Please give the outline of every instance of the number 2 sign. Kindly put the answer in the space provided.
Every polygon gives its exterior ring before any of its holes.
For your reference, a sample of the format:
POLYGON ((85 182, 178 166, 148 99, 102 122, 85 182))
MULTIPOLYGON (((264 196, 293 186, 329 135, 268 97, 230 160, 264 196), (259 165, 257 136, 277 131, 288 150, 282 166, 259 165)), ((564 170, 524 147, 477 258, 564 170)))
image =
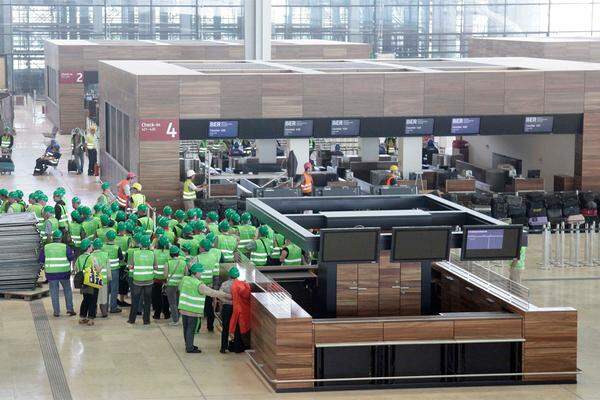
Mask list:
POLYGON ((84 73, 81 71, 61 71, 59 74, 59 83, 62 84, 83 84, 84 82, 84 73))
POLYGON ((166 141, 179 140, 179 120, 175 119, 141 119, 138 123, 138 127, 139 137, 141 141, 166 141))

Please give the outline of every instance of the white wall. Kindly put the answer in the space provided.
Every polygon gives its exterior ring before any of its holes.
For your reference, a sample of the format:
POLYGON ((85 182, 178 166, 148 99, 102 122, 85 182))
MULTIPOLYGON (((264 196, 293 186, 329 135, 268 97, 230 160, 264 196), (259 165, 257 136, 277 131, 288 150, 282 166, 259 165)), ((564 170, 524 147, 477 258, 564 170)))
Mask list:
POLYGON ((492 153, 497 153, 522 160, 522 173, 525 177, 529 169, 541 169, 541 176, 544 180, 546 191, 552 191, 554 175, 562 174, 574 176, 575 135, 533 135, 529 136, 519 135, 504 135, 502 136, 486 136, 464 137, 469 143, 469 162, 483 168, 492 168, 492 153))

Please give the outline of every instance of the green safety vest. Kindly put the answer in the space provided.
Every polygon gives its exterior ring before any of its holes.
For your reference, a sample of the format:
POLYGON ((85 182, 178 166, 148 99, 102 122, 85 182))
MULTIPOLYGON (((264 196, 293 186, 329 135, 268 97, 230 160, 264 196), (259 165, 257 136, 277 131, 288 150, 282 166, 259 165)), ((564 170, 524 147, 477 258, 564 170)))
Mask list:
POLYGON ((84 232, 85 232, 86 238, 92 238, 95 236, 97 228, 95 221, 92 219, 93 220, 88 220, 84 221, 81 225, 84 232))
POLYGON ((59 227, 64 228, 66 228, 67 227, 69 222, 68 215, 66 209, 66 207, 62 205, 58 205, 61 210, 61 216, 59 221, 59 227))
POLYGON ((153 269, 154 261, 154 255, 153 251, 145 249, 141 249, 134 252, 133 255, 133 281, 138 282, 149 281, 153 279, 154 273, 153 269))
POLYGON ((523 270, 525 267, 526 258, 527 246, 522 246, 520 249, 519 259, 518 259, 514 268, 518 270, 523 270))
POLYGON ((218 224, 216 223, 208 223, 207 226, 208 230, 216 235, 220 234, 219 233, 218 224))
POLYGON ((46 220, 44 220, 42 224, 42 228, 40 231, 40 235, 42 240, 46 240, 48 239, 45 228, 46 228, 46 222, 49 221, 51 225, 51 231, 53 232, 58 229, 59 225, 58 221, 55 217, 51 217, 46 220))
POLYGON ((285 238, 282 234, 276 233, 274 235, 273 246, 273 250, 270 256, 272 259, 276 259, 277 260, 280 258, 281 254, 281 250, 283 246, 285 243, 285 238))
POLYGON ((115 245, 116 243, 124 254, 127 252, 127 251, 131 237, 130 235, 126 234, 122 235, 118 235, 115 239, 115 245))
POLYGON ((42 212, 43 207, 39 204, 32 204, 28 206, 27 211, 30 212, 34 213, 38 222, 39 222, 43 221, 42 212))
POLYGON ((166 286, 179 286, 180 283, 184 275, 186 263, 185 257, 180 256, 174 259, 172 258, 168 260, 166 265, 167 271, 167 281, 166 286))
POLYGON ((174 232, 170 230, 166 230, 164 233, 164 236, 168 239, 170 244, 173 244, 175 240, 175 236, 174 232))
POLYGON ((17 202, 18 203, 13 203, 9 206, 8 210, 12 212, 13 213, 19 213, 24 212, 24 208, 22 204, 17 202))
POLYGON ((153 220, 148 217, 143 217, 138 220, 139 225, 143 227, 145 229, 145 233, 148 234, 152 234, 154 231, 154 224, 153 220))
MULTIPOLYGON (((132 262, 134 259, 134 254, 141 249, 138 247, 131 247, 127 249, 127 258, 128 264, 132 264, 132 262)), ((128 277, 133 278, 133 271, 129 269, 128 270, 128 277)))
POLYGON ((192 235, 193 240, 197 242, 200 247, 201 240, 205 239, 206 235, 204 234, 194 234, 196 235, 192 235))
POLYGON ((272 244, 268 238, 263 237, 255 241, 256 246, 255 250, 251 252, 250 259, 256 266, 263 266, 267 264, 267 260, 269 255, 272 251, 272 244))
POLYGON ((109 265, 111 270, 115 270, 119 269, 119 260, 118 255, 120 247, 115 243, 106 243, 103 247, 103 251, 107 253, 109 265))
POLYGON ((92 254, 85 253, 83 254, 82 254, 77 258, 75 263, 75 267, 77 271, 82 271, 87 268, 91 268, 93 265, 93 259, 91 255, 92 254))
POLYGON ((180 292, 178 309, 203 316, 205 301, 205 296, 199 293, 198 288, 201 282, 201 281, 194 277, 190 276, 186 276, 182 278, 180 285, 180 292))
POLYGON ((132 209, 137 211, 138 207, 141 205, 146 203, 146 200, 145 195, 139 193, 135 193, 130 196, 132 203, 132 209))
POLYGON ((216 268, 218 271, 218 263, 215 263, 215 259, 214 256, 207 252, 203 252, 205 253, 200 253, 197 257, 198 262, 204 267, 204 271, 201 274, 201 279, 207 286, 212 287, 213 281, 213 277, 215 276, 214 271, 216 268))
POLYGON ((101 266, 101 274, 103 281, 103 282, 107 282, 108 277, 107 277, 109 265, 109 257, 108 253, 104 250, 104 246, 102 250, 95 250, 92 252, 92 256, 96 259, 97 263, 101 266))
POLYGON ((164 272, 164 268, 168 261, 170 257, 168 249, 155 249, 154 252, 156 259, 157 269, 154 273, 154 279, 158 279, 161 280, 165 278, 163 276, 164 272))
POLYGON ((69 234, 73 245, 79 248, 82 239, 81 237, 82 225, 76 222, 72 222, 70 223, 69 224, 69 234))
POLYGON ((172 231, 174 228, 178 223, 179 222, 175 219, 169 219, 168 224, 168 226, 172 231))
POLYGON ((9 148, 10 146, 10 136, 6 135, 1 136, 0 147, 5 148, 9 148))
POLYGON ((216 248, 210 248, 212 249, 208 250, 208 253, 212 255, 215 260, 216 265, 217 264, 220 263, 222 253, 220 249, 216 248))
POLYGON ((234 236, 222 234, 218 236, 218 241, 217 246, 221 251, 223 258, 223 262, 230 263, 234 262, 234 252, 237 248, 237 244, 236 237, 234 236))
POLYGON ((49 243, 44 246, 44 254, 45 258, 44 263, 46 273, 58 273, 71 272, 70 263, 67 258, 67 246, 62 243, 49 243))
POLYGON ((238 227, 239 237, 238 250, 242 250, 255 238, 256 234, 256 228, 251 225, 240 225, 238 227))
POLYGON ((196 191, 190 189, 190 184, 192 184, 193 183, 191 179, 187 179, 184 183, 183 190, 183 200, 192 200, 192 201, 196 199, 196 191))
POLYGON ((108 227, 103 227, 101 228, 96 230, 96 237, 102 239, 104 242, 106 239, 106 233, 109 231, 113 231, 116 235, 116 230, 112 228, 108 227))
POLYGON ((183 247, 184 242, 185 243, 190 243, 191 247, 190 256, 194 256, 198 255, 199 245, 196 241, 192 239, 188 239, 180 238, 179 240, 179 244, 180 248, 183 247))
POLYGON ((283 263, 283 265, 301 265, 302 263, 302 249, 298 246, 292 243, 289 243, 285 248, 287 251, 287 255, 283 263))

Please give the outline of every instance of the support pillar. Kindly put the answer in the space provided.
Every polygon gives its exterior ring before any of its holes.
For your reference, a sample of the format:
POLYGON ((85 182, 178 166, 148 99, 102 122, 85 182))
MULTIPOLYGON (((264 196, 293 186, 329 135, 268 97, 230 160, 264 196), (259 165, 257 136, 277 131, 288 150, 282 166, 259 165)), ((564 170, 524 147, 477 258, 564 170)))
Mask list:
POLYGON ((375 137, 376 138, 366 137, 359 138, 361 162, 375 162, 379 161, 379 138, 375 137))
POLYGON ((245 8, 244 7, 245 58, 248 60, 262 60, 267 61, 271 59, 271 0, 244 0, 245 8))
POLYGON ((309 139, 301 138, 294 139, 287 139, 287 155, 291 151, 293 151, 297 161, 297 166, 295 174, 302 174, 304 171, 304 164, 309 161, 309 139))
POLYGON ((398 165, 404 179, 409 179, 409 173, 422 173, 422 137, 400 137, 395 139, 398 152, 398 165))
POLYGON ((276 163, 277 141, 272 139, 255 139, 256 149, 256 153, 260 163, 276 163))

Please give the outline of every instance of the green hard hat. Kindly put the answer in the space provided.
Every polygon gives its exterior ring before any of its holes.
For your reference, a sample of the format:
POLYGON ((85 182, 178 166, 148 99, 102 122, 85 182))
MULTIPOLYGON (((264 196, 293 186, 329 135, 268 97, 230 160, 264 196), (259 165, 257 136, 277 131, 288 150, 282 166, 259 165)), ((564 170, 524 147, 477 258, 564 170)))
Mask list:
POLYGON ((105 235, 105 237, 107 241, 111 241, 115 239, 116 237, 116 232, 113 230, 108 230, 105 235))
POLYGON ((120 210, 116 212, 115 219, 119 222, 125 221, 126 219, 126 215, 124 211, 122 211, 120 210))
POLYGON ((175 211, 174 216, 177 219, 183 219, 185 216, 185 212, 183 210, 179 209, 175 211))
POLYGON ((214 232, 209 232, 208 234, 207 232, 206 238, 212 242, 214 242, 216 239, 216 234, 215 236, 214 232))
POLYGON ((229 230, 230 228, 230 224, 225 220, 224 220, 220 222, 218 226, 220 231, 225 232, 229 230))
POLYGON ((189 242, 185 242, 181 245, 181 249, 189 253, 192 249, 192 244, 189 242))
POLYGON ((80 209, 80 213, 85 216, 90 216, 91 214, 91 210, 90 208, 86 206, 82 206, 80 209))
POLYGON ((168 226, 168 219, 163 217, 158 220, 158 224, 159 226, 164 228, 168 226))
POLYGON ((52 235, 53 238, 56 239, 60 239, 64 236, 63 235, 62 231, 58 230, 55 230, 52 235))
POLYGON ((110 217, 112 215, 112 211, 110 207, 111 206, 105 205, 102 208, 102 213, 110 217))
POLYGON ((149 236, 145 235, 142 238, 141 236, 140 245, 143 247, 149 247, 151 243, 151 240, 149 236))
POLYGON ((103 182, 101 186, 102 190, 105 190, 110 188, 110 183, 108 182, 103 182))
POLYGON ((60 195, 63 196, 67 193, 66 192, 65 188, 61 187, 59 187, 55 190, 57 191, 62 194, 60 195))
POLYGON ((80 211, 75 210, 71 212, 71 218, 76 221, 80 219, 81 217, 80 213, 78 212, 80 211))
POLYGON ((18 193, 15 191, 13 191, 8 194, 9 197, 14 199, 18 199, 18 193))
POLYGON ((50 214, 54 213, 54 207, 50 206, 45 206, 43 210, 44 213, 50 214))
POLYGON ((228 272, 229 276, 230 277, 234 279, 238 278, 240 275, 239 269, 236 267, 234 266, 230 268, 228 272))
POLYGON ((48 201, 48 197, 44 194, 42 192, 42 194, 38 196, 38 201, 42 201, 46 202, 48 201))
POLYGON ((102 207, 103 208, 102 204, 96 203, 93 207, 93 208, 95 212, 99 212, 102 211, 102 207))
POLYGON ((34 192, 33 192, 29 194, 28 198, 31 200, 35 200, 37 198, 37 194, 34 192))
POLYGON ((198 219, 199 217, 199 219, 203 217, 203 211, 201 209, 197 208, 195 209, 195 213, 197 217, 198 219))
POLYGON ((111 220, 109 216, 105 214, 103 214, 100 216, 100 220, 103 226, 105 226, 105 227, 109 225, 111 220))
POLYGON ((137 214, 133 214, 129 215, 128 219, 130 220, 137 221, 138 219, 138 218, 137 214))
POLYGON ((7 189, 3 188, 1 189, 0 190, 0 195, 3 196, 8 196, 9 192, 7 189))
POLYGON ((119 221, 117 224, 117 230, 119 231, 123 231, 127 229, 126 224, 124 221, 119 221))
POLYGON ((113 212, 118 212, 120 209, 120 207, 118 203, 116 202, 112 202, 110 206, 110 210, 113 212))
POLYGON ((82 202, 80 200, 79 197, 73 197, 72 199, 72 203, 79 204, 82 202))
POLYGON ((203 239, 202 239, 200 243, 201 247, 205 250, 210 250, 213 246, 213 244, 211 240, 205 238, 203 239))
POLYGON ((241 220, 240 216, 238 215, 240 214, 235 213, 233 215, 232 213, 231 219, 235 224, 239 224, 241 220))
POLYGON ((163 235, 165 232, 163 228, 162 227, 158 227, 157 229, 156 227, 155 233, 157 237, 163 235))
POLYGON ((158 240, 158 245, 162 248, 167 248, 169 245, 170 244, 169 239, 165 236, 160 236, 158 240))
POLYGON ((64 196, 64 193, 58 189, 53 192, 53 196, 57 197, 61 197, 64 196))
POLYGON ((213 221, 217 221, 218 219, 218 213, 214 211, 212 211, 207 214, 207 218, 213 221))
POLYGON ((199 263, 194 263, 191 267, 190 269, 190 273, 193 274, 200 273, 204 271, 204 267, 199 263))
POLYGON ((244 212, 241 216, 241 220, 245 222, 249 222, 251 219, 251 214, 248 212, 244 212))
POLYGON ((269 230, 267 226, 265 225, 263 225, 259 227, 258 231, 261 236, 268 236, 269 232, 269 230))
MULTIPOLYGON (((15 191, 17 194, 18 198, 22 198, 24 195, 23 191, 18 189, 15 191)), ((64 196, 64 193, 63 194, 64 196)))
POLYGON ((195 211, 192 209, 191 209, 187 211, 186 215, 188 219, 191 219, 195 217, 196 215, 195 211))
POLYGON ((143 227, 139 226, 135 226, 134 231, 135 233, 139 233, 143 234, 145 233, 145 229, 143 227))
POLYGON ((201 231, 207 230, 206 229, 206 225, 205 221, 201 220, 198 220, 195 225, 195 227, 194 229, 201 231))
POLYGON ((80 249, 84 251, 88 249, 92 244, 91 240, 87 238, 85 238, 81 241, 80 245, 80 249))
POLYGON ((132 221, 127 221, 125 224, 125 229, 130 233, 134 233, 135 230, 135 226, 132 221))
POLYGON ((229 208, 225 210, 224 214, 226 218, 229 218, 232 214, 232 212, 236 212, 231 208, 229 208))
POLYGON ((98 250, 102 248, 104 244, 102 240, 103 239, 98 238, 93 241, 93 246, 95 250, 98 250))
POLYGON ((146 204, 142 204, 138 206, 138 211, 144 213, 146 213, 148 209, 148 206, 146 204))
POLYGON ((141 232, 136 232, 135 234, 134 232, 133 238, 138 244, 140 243, 144 236, 145 235, 141 232))
POLYGON ((182 234, 184 235, 188 235, 192 233, 193 231, 192 227, 188 224, 182 230, 182 234))
POLYGON ((180 252, 180 250, 178 246, 174 245, 170 247, 169 252, 171 256, 178 256, 180 252))
POLYGON ((168 216, 172 214, 173 212, 172 208, 169 206, 165 206, 163 209, 163 214, 168 216))

